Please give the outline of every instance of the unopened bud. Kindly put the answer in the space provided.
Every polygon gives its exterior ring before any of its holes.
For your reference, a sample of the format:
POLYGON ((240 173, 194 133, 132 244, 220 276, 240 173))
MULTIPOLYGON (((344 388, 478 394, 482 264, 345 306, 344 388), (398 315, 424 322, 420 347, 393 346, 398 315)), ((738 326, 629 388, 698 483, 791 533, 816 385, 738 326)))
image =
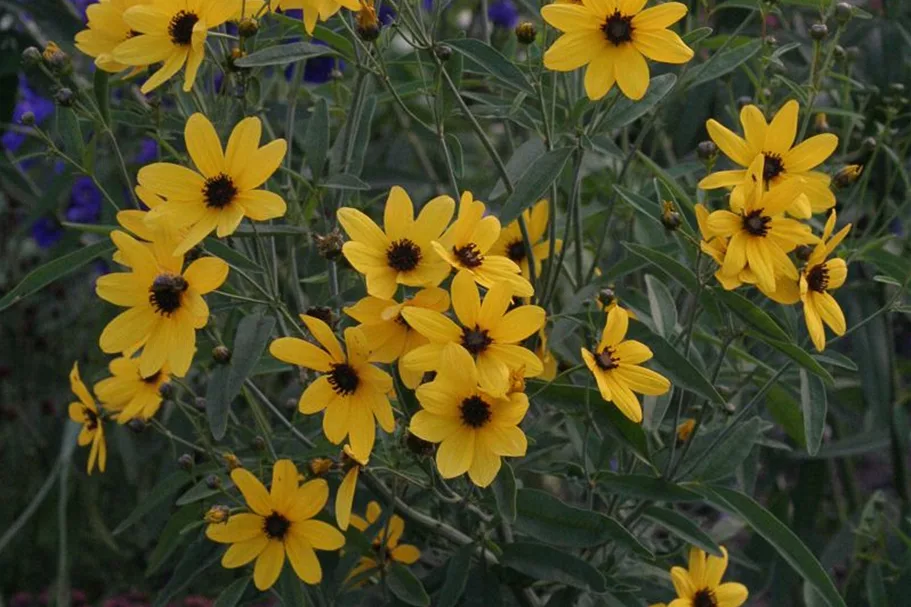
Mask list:
POLYGON ((433 50, 435 54, 440 60, 445 62, 449 60, 452 54, 453 50, 449 46, 442 44, 434 45, 433 50))
POLYGON ((828 35, 828 27, 823 23, 816 23, 811 26, 810 31, 810 36, 813 40, 818 42, 826 39, 828 35))
POLYGON ((676 429, 676 434, 678 442, 684 443, 691 437, 695 424, 695 420, 690 418, 683 421, 676 429))
POLYGON ((833 54, 834 58, 838 61, 844 61, 847 57, 847 53, 845 49, 840 45, 835 45, 833 49, 833 54))
POLYGON ((608 288, 601 289, 598 293, 598 299, 602 306, 607 307, 611 305, 616 302, 616 295, 613 289, 608 287, 608 288))
POLYGON ((231 351, 226 346, 222 345, 215 346, 212 351, 212 356, 214 360, 218 363, 223 365, 228 363, 231 359, 231 351))
POLYGON ((206 486, 210 489, 213 490, 219 489, 222 485, 221 479, 216 475, 212 474, 207 477, 205 481, 206 486))
POLYGON ((228 470, 232 471, 239 468, 244 468, 242 463, 237 456, 229 452, 227 452, 222 455, 222 457, 228 470))
POLYGON ((517 40, 520 44, 529 45, 535 42, 537 34, 537 30, 534 24, 529 21, 525 21, 518 24, 515 29, 515 33, 517 40))
POLYGON ((20 119, 20 123, 24 126, 30 127, 34 125, 36 121, 34 112, 28 111, 23 113, 20 119))
POLYGON ((308 463, 308 467, 311 474, 315 477, 319 477, 324 475, 330 471, 333 465, 332 459, 321 457, 311 459, 308 463))
POLYGON ((255 436, 252 442, 252 448, 256 451, 260 452, 264 451, 266 447, 266 443, 265 439, 261 436, 255 436))
POLYGON ((836 20, 843 25, 852 19, 854 9, 848 2, 839 2, 835 8, 835 14, 836 20))
POLYGON ((345 240, 338 228, 334 228, 332 231, 325 235, 313 234, 313 238, 319 255, 330 261, 339 261, 342 257, 342 250, 345 240))
POLYGON ((238 24, 238 33, 241 38, 248 38, 254 36, 258 31, 258 21, 254 18, 248 17, 241 20, 238 24))
POLYGON ((407 432, 405 439, 406 445, 410 451, 416 455, 424 457, 428 457, 433 455, 435 449, 435 445, 417 436, 410 432, 407 432))
POLYGON ((143 419, 137 418, 133 418, 127 422, 126 426, 134 433, 139 434, 143 432, 147 428, 147 423, 143 419))
POLYGON ((40 63, 42 59, 42 55, 38 48, 31 46, 23 51, 22 55, 22 59, 23 63, 27 66, 34 66, 40 63))
POLYGON ((173 385, 169 382, 164 382, 159 386, 158 391, 159 395, 164 399, 169 399, 173 397, 174 391, 173 385))
POLYGON ((194 465, 194 459, 192 455, 188 453, 184 453, 178 458, 177 463, 180 468, 186 471, 188 471, 192 469, 194 465))
POLYGON ((214 505, 205 513, 204 518, 205 522, 211 524, 226 523, 230 516, 230 510, 227 506, 219 504, 214 505))
POLYGON ((677 230, 681 223, 681 218, 673 202, 665 201, 662 204, 661 222, 667 231, 671 232, 677 230))
POLYGON ((71 67, 68 55, 57 45, 53 41, 49 41, 42 54, 42 58, 51 70, 57 73, 67 73, 71 67))
POLYGON ((833 178, 833 185, 838 189, 843 189, 855 183, 862 173, 863 169, 863 165, 853 164, 852 165, 848 165, 840 169, 833 178))
POLYGON ((877 140, 873 137, 867 137, 862 140, 861 145, 862 150, 866 152, 871 152, 876 148, 877 144, 877 140))
POLYGON ((310 306, 305 312, 306 315, 320 319, 333 329, 339 320, 338 316, 329 306, 310 306))
POLYGON ((206 399, 203 397, 198 397, 194 400, 194 404, 197 410, 204 411, 206 408, 206 399))
POLYGON ((718 150, 717 145, 711 140, 701 141, 697 146, 697 154, 700 159, 704 161, 712 160, 717 156, 718 150))
POLYGON ((63 107, 70 107, 74 104, 76 96, 74 92, 69 87, 60 87, 54 95, 54 101, 59 105, 63 107))

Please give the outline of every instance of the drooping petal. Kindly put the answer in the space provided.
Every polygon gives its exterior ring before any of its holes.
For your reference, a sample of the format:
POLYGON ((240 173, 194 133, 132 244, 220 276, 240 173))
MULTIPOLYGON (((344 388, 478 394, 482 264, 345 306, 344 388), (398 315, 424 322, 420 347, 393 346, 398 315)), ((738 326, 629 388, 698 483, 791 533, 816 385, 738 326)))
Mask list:
POLYGON ((269 543, 269 538, 260 530, 260 534, 251 539, 235 543, 229 547, 222 557, 221 563, 224 568, 230 569, 244 566, 258 557, 269 543))
POLYGON ((325 348, 335 362, 343 362, 346 360, 338 339, 335 335, 330 327, 322 320, 316 317, 308 315, 301 315, 301 319, 315 339, 325 348))
POLYGON ((704 573, 704 579, 703 583, 705 587, 714 588, 719 586, 728 565, 728 552, 722 545, 721 549, 722 557, 707 555, 704 573))
POLYGON ((226 279, 229 271, 229 265, 222 260, 216 257, 204 257, 194 261, 186 270, 183 274, 183 276, 192 288, 197 292, 201 294, 208 293, 220 287, 226 279))
POLYGON ((825 292, 823 293, 813 293, 812 297, 821 318, 837 335, 843 335, 846 331, 846 321, 842 310, 834 298, 830 293, 825 292))
POLYGON ((353 465, 345 475, 337 490, 335 504, 335 514, 337 523, 340 529, 345 530, 348 528, 350 520, 354 497, 356 489, 359 467, 353 465))
POLYGON ((609 312, 601 336, 599 344, 599 349, 609 346, 614 346, 620 343, 626 335, 628 328, 629 316, 627 311, 619 306, 615 306, 609 312))
POLYGON ((463 270, 457 273, 452 282, 452 307, 458 319, 463 326, 472 328, 478 324, 481 307, 480 296, 471 273, 463 270))

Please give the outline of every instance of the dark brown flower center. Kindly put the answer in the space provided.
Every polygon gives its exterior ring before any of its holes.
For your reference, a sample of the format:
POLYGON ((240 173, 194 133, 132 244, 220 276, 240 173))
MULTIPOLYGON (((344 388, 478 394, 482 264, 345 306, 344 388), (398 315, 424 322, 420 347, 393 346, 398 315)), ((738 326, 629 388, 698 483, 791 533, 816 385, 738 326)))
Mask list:
POLYGON ((282 540, 287 533, 291 525, 290 521, 281 514, 274 512, 264 519, 263 530, 270 539, 282 540))
POLYGON ((620 11, 616 11, 609 16, 601 28, 607 40, 616 46, 631 42, 633 29, 632 24, 632 17, 621 15, 620 11))
POLYGON ((692 602, 693 607, 717 607, 718 605, 714 592, 710 589, 706 588, 707 589, 700 589, 693 595, 692 602))
POLYGON ((84 426, 89 430, 95 430, 98 426, 98 417, 96 413, 87 407, 83 406, 84 426))
POLYGON ((420 248, 412 241, 407 239, 393 241, 386 253, 389 266, 397 271, 404 272, 410 271, 416 268, 422 257, 420 248))
POLYGON ((762 210, 755 210, 742 217, 742 223, 743 229, 751 235, 763 237, 767 235, 771 218, 766 216, 762 215, 762 210))
POLYGON ((331 372, 328 375, 328 380, 334 391, 340 395, 349 395, 355 392, 360 382, 357 372, 350 365, 343 363, 332 364, 331 372))
POLYGON ((512 242, 507 245, 506 250, 507 257, 511 260, 518 263, 526 259, 526 249, 523 241, 518 240, 512 242))
POLYGON ((160 370, 147 377, 142 377, 140 373, 141 380, 147 384, 156 384, 159 379, 161 375, 161 371, 160 370))
POLYGON ((781 156, 777 154, 764 153, 763 178, 766 182, 771 181, 785 171, 781 156))
POLYGON ((827 289, 829 280, 828 271, 825 265, 820 264, 811 268, 807 275, 807 282, 810 289, 817 292, 822 293, 827 289))
POLYGON ((487 424, 491 417, 490 406, 479 396, 476 395, 463 400, 460 406, 460 413, 462 422, 469 427, 477 429, 482 427, 487 424))
POLYGON ((219 209, 223 208, 232 202, 238 193, 238 190, 230 176, 223 173, 216 176, 206 179, 203 189, 206 207, 219 209))
POLYGON ((462 266, 469 268, 475 268, 479 266, 483 263, 483 257, 475 243, 468 243, 467 245, 460 247, 453 247, 453 253, 462 266))
POLYGON ((188 287, 187 281, 180 275, 169 274, 165 273, 157 276, 149 290, 149 302, 158 314, 169 316, 177 310, 181 305, 181 297, 188 287))
POLYGON ((473 329, 463 329, 462 344, 472 355, 477 355, 485 351, 492 341, 488 334, 488 331, 475 326, 473 329))
POLYGON ((614 351, 611 347, 606 347, 595 356, 595 362, 600 369, 607 371, 619 367, 619 359, 614 351))
POLYGON ((193 28, 200 18, 194 13, 182 10, 174 15, 169 24, 168 31, 173 44, 182 46, 189 45, 192 41, 193 28))

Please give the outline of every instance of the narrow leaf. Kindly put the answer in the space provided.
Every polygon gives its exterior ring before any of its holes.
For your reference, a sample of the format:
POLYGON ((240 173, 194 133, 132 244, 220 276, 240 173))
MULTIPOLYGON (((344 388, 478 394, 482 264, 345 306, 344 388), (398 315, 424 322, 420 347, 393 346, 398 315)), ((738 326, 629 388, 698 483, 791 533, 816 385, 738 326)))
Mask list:
POLYGON ((316 101, 303 142, 303 148, 314 179, 318 180, 322 175, 330 143, 330 133, 328 104, 324 98, 320 98, 316 101))
POLYGON ((755 304, 738 293, 717 288, 713 292, 727 307, 748 324, 774 339, 789 342, 791 338, 771 316, 755 304))
POLYGON ((436 602, 436 607, 456 607, 465 589, 469 573, 472 554, 476 548, 472 543, 459 548, 449 560, 446 569, 446 577, 436 602))
POLYGON ((691 293, 696 293, 699 289, 699 282, 695 274, 689 269, 684 266, 678 261, 663 253, 657 251, 652 248, 633 243, 623 242, 623 246, 633 254, 649 262, 668 278, 673 280, 679 283, 691 293))
POLYGON ((507 199, 500 213, 500 221, 504 226, 514 220, 526 209, 538 201, 548 187, 558 178, 573 150, 572 148, 560 148, 544 153, 532 162, 516 183, 514 191, 507 199))
POLYGON ((515 477, 511 466, 504 461, 501 468, 494 481, 491 488, 496 502, 498 512, 503 519, 509 522, 514 522, 516 515, 516 502, 517 490, 515 477))
POLYGON ((676 84, 677 78, 674 74, 662 74, 651 79, 646 93, 643 98, 637 101, 633 101, 622 95, 604 120, 604 124, 599 130, 609 130, 618 129, 629 125, 639 118, 655 110, 656 106, 663 100, 676 84))
POLYGON ((687 88, 691 88, 716 79, 731 72, 751 58, 759 51, 762 45, 762 40, 754 39, 742 45, 727 49, 709 58, 705 63, 693 70, 687 80, 687 88))
POLYGON ((252 53, 235 61, 236 66, 246 68, 279 65, 283 65, 315 57, 339 54, 330 47, 301 41, 269 47, 252 53))
POLYGON ((605 577, 590 564, 566 552, 541 544, 525 542, 504 545, 501 563, 534 579, 558 583, 588 591, 599 593, 606 591, 607 587, 605 577))
POLYGON ((723 556, 720 548, 710 536, 701 530, 699 526, 681 514, 672 510, 655 506, 649 506, 644 512, 644 516, 663 527, 678 537, 710 554, 719 557, 723 556))
POLYGON ((667 339, 672 336, 677 322, 677 312, 674 299, 667 287, 651 274, 645 276, 645 280, 651 318, 657 333, 667 339))
POLYGON ((491 46, 477 39, 471 38, 446 40, 444 44, 450 47, 475 63, 484 71, 502 83, 517 91, 529 94, 534 94, 534 90, 521 70, 512 62, 491 46))
POLYGON ((801 408, 803 413, 804 427, 804 434, 806 438, 806 445, 807 451, 811 456, 816 455, 820 448, 825 428, 827 409, 827 396, 825 386, 819 377, 809 375, 805 368, 799 371, 800 381, 801 408))
POLYGON ((398 598, 405 603, 417 607, 425 607, 430 605, 430 598, 420 580, 407 568, 398 563, 394 563, 391 568, 387 579, 387 583, 390 591, 398 598))
POLYGON ((236 580, 221 592, 214 602, 213 607, 235 607, 240 601, 250 581, 249 576, 245 576, 236 580))

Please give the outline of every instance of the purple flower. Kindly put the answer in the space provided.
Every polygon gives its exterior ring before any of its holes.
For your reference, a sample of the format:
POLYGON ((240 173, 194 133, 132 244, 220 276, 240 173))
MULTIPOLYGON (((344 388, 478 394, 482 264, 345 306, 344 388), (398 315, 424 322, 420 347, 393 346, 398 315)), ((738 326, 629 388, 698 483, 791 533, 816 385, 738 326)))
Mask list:
POLYGON ((378 19, 380 23, 384 26, 388 26, 395 20, 396 16, 395 10, 392 7, 388 2, 384 2, 380 8, 378 12, 378 19))
POLYGON ((67 220, 76 223, 94 223, 99 220, 101 212, 101 202, 102 194, 90 177, 82 176, 76 179, 71 190, 70 203, 65 213, 67 220))
POLYGON ((423 0, 422 5, 425 11, 429 12, 433 12, 433 8, 434 0, 423 0))
POLYGON ((159 156, 159 147, 156 140, 149 138, 141 139, 139 151, 136 155, 135 160, 137 164, 143 165, 156 162, 159 156))
POLYGON ((31 235, 39 247, 43 249, 50 248, 62 239, 64 233, 61 227, 56 220, 56 219, 50 216, 44 216, 35 221, 31 227, 31 235))
POLYGON ((488 17, 495 27, 511 29, 516 26, 518 19, 518 11, 516 5, 510 0, 496 0, 488 6, 488 17))
MULTIPOLYGON (((14 109, 12 120, 12 124, 20 124, 23 115, 27 112, 33 112, 36 124, 40 124, 54 113, 54 102, 35 93, 28 85, 21 73, 19 79, 19 90, 20 98, 14 109)), ((9 130, 0 137, 1 146, 15 153, 25 141, 26 135, 20 132, 9 130)))
MULTIPOLYGON (((303 72, 303 81, 313 84, 322 84, 329 81, 333 70, 337 68, 342 71, 345 65, 343 61, 337 59, 331 56, 319 56, 307 59, 303 72)), ((285 76, 286 80, 290 80, 293 74, 293 64, 285 68, 285 76)), ((324 42, 314 38, 310 42, 316 45, 329 46, 324 42)), ((296 42, 298 39, 293 39, 288 42, 296 42)))

